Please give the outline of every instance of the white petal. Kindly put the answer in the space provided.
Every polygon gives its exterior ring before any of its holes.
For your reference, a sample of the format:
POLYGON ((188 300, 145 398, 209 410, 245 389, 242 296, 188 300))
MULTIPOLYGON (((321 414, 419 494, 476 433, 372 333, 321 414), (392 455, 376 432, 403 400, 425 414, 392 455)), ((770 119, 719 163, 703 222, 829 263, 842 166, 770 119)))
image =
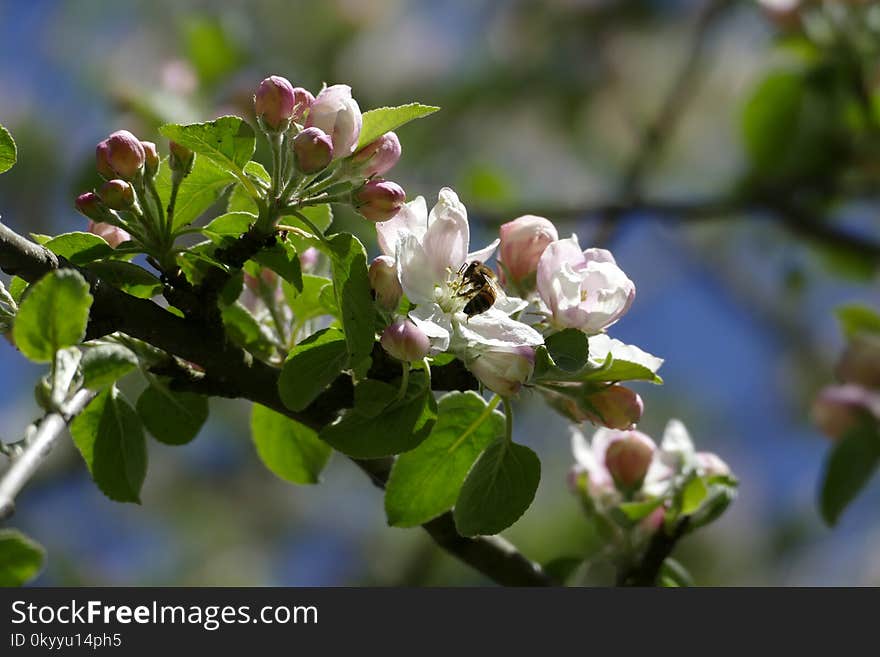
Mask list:
POLYGON ((383 254, 395 257, 397 242, 404 233, 409 233, 413 235, 421 242, 427 229, 428 219, 427 207, 424 197, 418 196, 413 201, 406 203, 392 219, 376 224, 378 244, 383 254))
POLYGON ((571 448, 578 465, 582 466, 587 473, 592 486, 596 488, 601 488, 613 485, 613 481, 611 476, 604 464, 597 456, 595 449, 589 444, 581 431, 576 426, 571 426, 571 448))
POLYGON ((497 298, 493 306, 495 309, 499 310, 507 315, 511 315, 524 309, 529 305, 528 301, 521 298, 504 295, 497 298))
POLYGON ((683 467, 693 464, 695 456, 695 448, 689 433, 683 423, 675 418, 667 423, 661 444, 661 462, 678 472, 683 467))
POLYGON ((644 351, 633 345, 627 345, 619 340, 611 338, 606 334, 602 333, 589 337, 589 357, 592 362, 600 366, 611 352, 613 359, 639 364, 655 373, 659 370, 664 360, 644 351))
POLYGON ((449 317, 443 313, 438 305, 431 303, 419 305, 409 313, 409 317, 419 329, 423 331, 431 341, 431 353, 434 354, 446 351, 449 347, 451 331, 451 323, 449 317))
POLYGON ((399 279, 405 294, 410 301, 417 304, 434 302, 434 291, 437 280, 432 270, 427 264, 427 256, 422 246, 414 235, 405 232, 398 242, 396 257, 399 279))
POLYGON ((482 249, 472 252, 467 255, 467 262, 479 261, 485 263, 494 253, 500 243, 500 239, 497 237, 494 241, 482 249))
POLYGON ((536 346, 543 344, 544 340, 540 333, 523 323, 510 318, 504 312, 493 307, 484 313, 468 318, 461 312, 457 315, 453 324, 456 337, 466 341, 490 346, 503 347, 536 346))
POLYGON ((455 270, 466 261, 469 243, 469 228, 466 209, 452 189, 444 188, 439 193, 438 202, 430 212, 428 220, 428 229, 422 242, 437 276, 444 273, 448 266, 455 270))

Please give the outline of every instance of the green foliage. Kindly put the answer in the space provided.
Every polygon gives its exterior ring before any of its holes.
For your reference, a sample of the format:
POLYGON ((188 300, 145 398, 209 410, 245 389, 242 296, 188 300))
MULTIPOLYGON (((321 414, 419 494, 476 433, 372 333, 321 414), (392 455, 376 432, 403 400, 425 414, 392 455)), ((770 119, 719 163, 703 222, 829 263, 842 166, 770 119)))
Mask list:
MULTIPOLYGON (((393 402, 383 409, 378 409, 368 395, 355 395, 356 405, 345 413, 340 420, 324 428, 319 437, 341 452, 354 458, 378 458, 406 452, 415 448, 427 438, 433 428, 437 415, 437 405, 429 388, 429 381, 424 372, 414 371, 410 376, 406 392, 402 399, 393 402), (381 418, 376 417, 381 411, 381 418)), ((370 384, 367 380, 357 385, 370 384)))
POLYGON ((635 502, 625 502, 620 504, 612 510, 612 514, 615 520, 623 527, 632 527, 648 516, 664 502, 662 496, 651 500, 635 502))
POLYGON ((242 60, 242 54, 224 27, 222 21, 212 18, 190 17, 183 26, 183 35, 184 47, 187 58, 194 68, 200 81, 207 85, 217 84, 225 76, 234 72, 242 60))
POLYGON ((24 355, 33 361, 42 362, 52 361, 56 352, 60 349, 78 344, 84 338, 92 299, 88 284, 79 273, 68 268, 51 272, 31 286, 28 293, 21 302, 13 329, 15 343, 24 355))
POLYGON ((677 561, 671 558, 666 558, 661 567, 658 579, 658 584, 663 587, 688 587, 693 586, 694 582, 688 571, 677 561))
POLYGON ((93 479, 100 490, 113 501, 140 503, 140 491, 146 474, 147 464, 147 451, 141 423, 137 414, 114 386, 100 393, 70 424, 70 431, 76 446, 84 459, 93 479))
MULTIPOLYGON (((196 157, 192 171, 183 180, 179 186, 174 208, 173 227, 175 231, 193 222, 212 206, 235 180, 233 174, 209 159, 196 157)), ((155 180, 156 188, 166 209, 171 197, 172 179, 170 167, 165 157, 155 180)))
POLYGON ((880 464, 880 431, 876 422, 866 421, 837 441, 827 459, 821 485, 820 504, 822 516, 829 525, 836 524, 840 516, 874 474, 880 464))
POLYGON ((454 515, 457 530, 463 536, 490 535, 498 533, 518 520, 532 503, 540 480, 541 466, 537 455, 529 448, 509 441, 503 437, 498 439, 484 451, 467 475, 455 506, 454 515))
POLYGON ((338 308, 336 304, 335 296, 332 292, 333 288, 333 281, 325 277, 306 274, 302 277, 302 289, 298 291, 293 286, 284 284, 283 289, 286 300, 294 316, 297 326, 310 319, 324 315, 338 315, 338 308), (329 289, 331 294, 323 293, 329 289))
POLYGON ((334 290, 347 345, 349 358, 348 365, 359 375, 365 374, 371 362, 370 356, 375 340, 376 310, 373 302, 368 275, 366 251, 360 241, 351 234, 341 233, 334 236, 327 241, 332 264, 334 290))
POLYGON ((479 455, 496 438, 504 433, 504 416, 490 408, 478 394, 470 392, 450 392, 439 399, 437 420, 428 438, 413 450, 402 454, 395 463, 386 487, 385 508, 389 524, 402 527, 417 526, 452 508, 467 474, 479 455))
POLYGON ((589 354, 586 335, 581 339, 566 330, 547 338, 547 344, 540 346, 536 349, 534 373, 532 379, 533 383, 578 382, 591 384, 632 380, 644 380, 656 383, 662 383, 662 379, 655 373, 662 361, 632 346, 623 346, 616 358, 611 349, 602 360, 589 354), (560 358, 562 364, 556 362, 555 358, 560 358), (550 350, 555 350, 555 356, 550 350))
POLYGON ((16 529, 0 529, 0 587, 12 587, 21 586, 36 577, 42 568, 45 560, 45 551, 43 547, 16 529))
POLYGON ((162 292, 162 285, 158 278, 143 268, 129 262, 118 260, 106 260, 87 264, 86 268, 98 276, 103 281, 137 298, 149 299, 162 292))
POLYGON ((15 163, 17 159, 17 150, 16 145, 11 135, 6 128, 0 125, 0 174, 8 171, 15 163))
POLYGON ((254 256, 254 260, 263 266, 273 271, 299 291, 303 290, 303 284, 301 266, 297 252, 290 240, 278 241, 270 248, 262 250, 254 256))
POLYGON ((836 314, 844 334, 847 338, 851 338, 861 333, 871 333, 880 334, 880 316, 875 309, 865 305, 857 304, 847 304, 840 307, 836 310, 836 314))
POLYGON ((320 482, 320 474, 328 461, 332 452, 331 447, 319 439, 316 432, 302 424, 272 410, 255 403, 252 408, 251 431, 253 440, 260 458, 267 468, 283 480, 297 484, 314 484, 320 482))
POLYGON ((208 417, 209 407, 207 397, 195 393, 171 391, 160 382, 156 382, 147 387, 139 397, 136 406, 138 414, 144 426, 158 441, 170 445, 183 445, 194 439, 208 417))
POLYGON ((329 328, 317 332, 295 346, 284 363, 278 382, 279 394, 286 407, 294 411, 300 411, 306 408, 344 369, 348 360, 348 354, 345 337, 339 329, 329 328))
POLYGON ((113 249, 104 239, 92 233, 80 232, 72 232, 59 235, 48 240, 43 245, 57 255, 65 258, 74 264, 81 265, 113 255, 113 249))
POLYGON ((136 355, 130 349, 118 344, 102 344, 86 350, 81 361, 81 369, 83 376, 83 387, 95 390, 100 390, 112 384, 137 367, 138 363, 136 355))
POLYGON ((358 144, 358 149, 362 148, 372 142, 385 133, 396 129, 413 120, 424 117, 439 110, 439 107, 423 105, 418 103, 412 103, 396 107, 381 107, 363 113, 363 121, 358 144))
POLYGON ((589 348, 587 336, 580 330, 569 328, 550 335, 545 340, 547 354, 557 367, 568 372, 576 372, 582 369, 588 362, 589 348))

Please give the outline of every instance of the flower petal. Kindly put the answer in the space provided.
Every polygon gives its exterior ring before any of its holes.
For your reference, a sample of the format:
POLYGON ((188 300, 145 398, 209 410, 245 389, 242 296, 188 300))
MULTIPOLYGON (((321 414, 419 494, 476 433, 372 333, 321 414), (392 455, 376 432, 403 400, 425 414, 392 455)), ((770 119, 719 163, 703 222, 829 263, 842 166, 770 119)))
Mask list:
POLYGON ((422 242, 435 276, 445 278, 447 268, 457 269, 466 261, 469 242, 469 229, 466 209, 452 189, 444 188, 439 193, 438 202, 431 211, 428 218, 428 229, 422 242))
POLYGON ((468 318, 462 313, 456 315, 453 324, 456 339, 460 339, 470 343, 476 343, 484 345, 500 347, 537 346, 543 344, 544 340, 540 333, 523 323, 509 317, 502 311, 493 307, 484 313, 468 318))
POLYGON ((500 239, 496 238, 494 241, 482 249, 472 252, 467 255, 467 262, 479 261, 484 263, 491 258, 500 243, 500 239))
POLYGON ((639 364, 655 374, 659 369, 665 360, 644 351, 633 345, 628 345, 603 333, 589 337, 589 360, 598 366, 604 363, 610 353, 613 359, 639 364))
POLYGON ((409 317, 417 327, 427 335, 431 343, 431 353, 434 354, 446 351, 449 347, 452 328, 450 319, 436 303, 426 303, 418 306, 409 313, 409 317))
POLYGON ((662 441, 660 458, 662 463, 677 472, 683 468, 693 464, 695 457, 695 448, 692 440, 685 426, 680 420, 672 419, 668 423, 665 429, 662 441))
POLYGON ((378 243, 383 255, 395 256, 397 242, 405 232, 415 236, 421 242, 427 229, 428 221, 428 213, 424 197, 418 196, 413 201, 406 203, 392 219, 376 224, 378 243))
POLYGON ((434 291, 437 280, 433 272, 426 264, 427 256, 418 239, 410 233, 403 233, 397 244, 396 260, 398 276, 402 287, 408 299, 415 304, 428 303, 434 303, 434 291))

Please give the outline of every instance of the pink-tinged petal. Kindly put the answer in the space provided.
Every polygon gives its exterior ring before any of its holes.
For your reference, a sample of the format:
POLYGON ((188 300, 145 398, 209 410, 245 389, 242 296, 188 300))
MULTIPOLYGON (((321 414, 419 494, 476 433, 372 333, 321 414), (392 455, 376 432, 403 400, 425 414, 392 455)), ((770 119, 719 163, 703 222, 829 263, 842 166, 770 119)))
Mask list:
POLYGON ((396 260, 398 276, 404 292, 410 301, 417 304, 435 302, 434 291, 438 280, 431 268, 427 266, 428 256, 416 237, 408 233, 403 233, 397 244, 396 260))
POLYGON ((590 248, 583 251, 583 258, 585 263, 594 262, 607 262, 616 265, 616 261, 611 252, 605 249, 597 248, 590 248))
POLYGON ((549 282, 546 288, 546 296, 541 292, 541 296, 548 305, 557 322, 565 326, 578 327, 586 320, 586 314, 581 307, 581 287, 583 278, 581 274, 573 270, 570 262, 562 262, 557 270, 549 278, 549 282))
POLYGON ((580 430, 573 426, 570 427, 571 435, 571 448, 577 463, 588 474, 591 491, 600 491, 604 489, 613 489, 613 480, 604 465, 604 449, 599 458, 596 448, 596 436, 594 435, 592 446, 580 430))
POLYGON ((432 303, 426 303, 418 306, 408 314, 413 323, 427 335, 430 341, 432 354, 444 352, 449 348, 452 329, 450 318, 444 313, 440 307, 432 303))
POLYGON ((617 266, 610 262, 591 261, 580 271, 583 277, 580 286, 580 296, 583 300, 579 305, 585 313, 585 321, 578 327, 588 333, 597 333, 614 324, 630 307, 635 295, 635 286, 617 266))
POLYGON ((496 238, 494 241, 482 249, 472 252, 467 255, 467 262, 479 261, 484 263, 491 258, 500 243, 500 239, 496 238))
POLYGON ((413 234, 421 242, 427 229, 428 215, 426 204, 424 197, 418 196, 412 201, 404 205, 393 218, 387 221, 376 223, 378 243, 383 255, 395 256, 398 239, 405 233, 413 234))
POLYGON ((436 275, 445 277, 446 268, 458 269, 467 259, 469 240, 469 229, 466 209, 453 190, 444 187, 439 194, 437 203, 431 211, 428 220, 428 229, 423 241, 424 248, 430 259, 430 264, 436 275))
MULTIPOLYGON (((568 274, 571 279, 573 274, 585 261, 576 234, 569 238, 555 241, 545 248, 538 262, 537 271, 537 288, 540 296, 554 314, 559 306, 558 295, 562 293, 556 280, 564 265, 568 265, 568 274)), ((569 289, 565 295, 571 299, 572 295, 569 289)), ((580 278, 578 276, 577 280, 579 285, 580 278)), ((571 305, 569 301, 565 306, 571 305)), ((579 291, 577 296, 579 302, 579 291)))
POLYGON ((489 346, 511 348, 522 346, 537 346, 543 344, 544 340, 540 333, 523 323, 512 319, 500 310, 492 308, 484 313, 466 319, 463 313, 456 317, 455 326, 456 338, 472 343, 489 346))

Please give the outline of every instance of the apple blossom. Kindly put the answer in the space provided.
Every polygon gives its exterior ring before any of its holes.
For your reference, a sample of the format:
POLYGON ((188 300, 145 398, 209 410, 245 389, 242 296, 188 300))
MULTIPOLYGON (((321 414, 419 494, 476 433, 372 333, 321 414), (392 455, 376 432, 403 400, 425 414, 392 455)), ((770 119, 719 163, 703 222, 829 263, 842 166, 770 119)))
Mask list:
POLYGON ((380 339, 381 346, 393 357, 399 360, 407 362, 417 361, 427 356, 430 348, 430 342, 428 336, 411 321, 405 318, 399 318, 385 329, 380 339))
POLYGON ((260 83, 254 98, 254 106, 256 115, 266 127, 273 131, 285 130, 294 112, 296 101, 292 84, 284 77, 274 75, 265 79, 260 83))
POLYGON ((467 350, 465 365, 487 389, 504 397, 509 397, 518 393, 523 384, 531 377, 534 367, 535 356, 533 347, 527 346, 520 346, 511 348, 487 348, 475 347, 467 350))
POLYGON ((113 179, 103 183, 99 191, 100 198, 108 208, 115 210, 127 210, 133 208, 136 203, 134 189, 131 184, 119 179, 113 179))
POLYGON ((372 291, 379 306, 386 310, 393 310, 397 308, 402 297, 403 293, 397 274, 396 264, 393 258, 383 255, 374 259, 370 265, 368 274, 372 291))
POLYGON ((332 141, 328 135, 318 128, 311 127, 303 130, 293 139, 293 147, 294 161, 298 170, 306 174, 316 173, 327 167, 333 158, 333 146, 332 141))
POLYGON ((653 441, 646 435, 638 431, 632 430, 618 433, 609 444, 605 453, 605 465, 618 487, 624 490, 630 490, 639 486, 644 479, 651 464, 656 447, 653 441))
POLYGON ((173 141, 169 141, 169 148, 170 152, 169 159, 169 166, 173 172, 181 173, 186 176, 191 172, 194 165, 195 155, 191 150, 173 141))
POLYGON ((525 215, 504 224, 500 228, 499 271, 501 279, 504 283, 509 275, 512 284, 522 289, 533 289, 535 284, 534 279, 540 257, 548 245, 559 238, 554 224, 545 218, 533 215, 525 215))
POLYGON ((644 410, 644 405, 640 396, 633 391, 621 385, 614 384, 587 396, 584 413, 592 423, 610 428, 623 430, 632 428, 640 419, 644 410))
POLYGON ((577 235, 570 238, 554 241, 548 245, 539 259, 537 271, 537 288, 541 298, 550 311, 550 323, 557 328, 577 328, 589 334, 599 333, 616 322, 629 308, 635 296, 635 286, 618 266, 610 252, 603 249, 580 250, 577 235))
POLYGON ((125 130, 121 130, 113 133, 96 145, 96 167, 100 175, 107 179, 120 178, 130 181, 144 169, 146 155, 143 145, 133 134, 125 130))
POLYGON ((306 120, 305 127, 315 127, 319 128, 332 137, 334 158, 346 157, 352 154, 357 146, 362 124, 362 115, 357 102, 352 98, 350 85, 339 85, 327 86, 321 91, 312 103, 306 120))
POLYGON ((158 153, 157 147, 154 142, 146 141, 140 141, 145 153, 144 173, 149 178, 155 176, 159 168, 161 159, 158 153))
POLYGON ((396 215, 405 202, 405 191, 396 183, 379 178, 375 178, 367 182, 352 194, 352 201, 357 211, 368 220, 378 222, 386 221, 396 215))
POLYGON ((840 439, 850 431, 869 421, 880 422, 880 394, 855 384, 835 385, 823 389, 814 401, 811 413, 814 422, 822 432, 832 439, 840 439))
POLYGON ((385 175, 401 158, 402 149, 399 139, 394 132, 389 131, 374 141, 360 149, 352 158, 352 164, 361 176, 368 177, 385 175))
POLYGON ((307 114, 315 100, 314 94, 302 87, 293 87, 294 99, 294 111, 290 119, 298 123, 302 123, 304 118, 307 114))
POLYGON ((97 222, 109 222, 116 221, 116 217, 99 196, 93 192, 86 192, 78 196, 75 201, 76 209, 82 214, 91 220, 97 222))
POLYGON ((131 237, 128 232, 121 228, 107 223, 97 222, 90 220, 87 228, 87 232, 94 234, 104 239, 111 247, 115 248, 120 244, 131 239, 131 237))

